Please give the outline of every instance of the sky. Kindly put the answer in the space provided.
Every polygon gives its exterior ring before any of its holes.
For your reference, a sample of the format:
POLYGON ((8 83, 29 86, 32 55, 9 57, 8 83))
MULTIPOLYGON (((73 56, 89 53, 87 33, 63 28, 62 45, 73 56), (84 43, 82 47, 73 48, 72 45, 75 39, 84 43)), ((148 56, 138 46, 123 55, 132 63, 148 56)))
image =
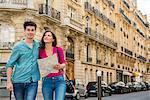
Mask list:
POLYGON ((137 0, 137 6, 140 11, 144 14, 146 14, 148 16, 148 20, 150 23, 150 0, 137 0))

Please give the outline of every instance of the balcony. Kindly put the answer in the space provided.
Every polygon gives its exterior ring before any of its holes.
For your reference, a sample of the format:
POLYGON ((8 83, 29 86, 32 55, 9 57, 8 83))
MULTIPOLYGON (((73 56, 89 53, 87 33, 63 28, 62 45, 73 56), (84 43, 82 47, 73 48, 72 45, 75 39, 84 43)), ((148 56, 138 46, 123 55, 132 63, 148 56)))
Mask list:
MULTIPOLYGON (((98 19, 102 20, 109 25, 114 28, 115 28, 115 23, 111 20, 108 18, 97 9, 91 6, 92 5, 88 2, 85 2, 85 10, 90 13, 95 15, 95 17, 96 15, 98 19)), ((111 2, 110 0, 109 3, 111 2)))
POLYGON ((115 28, 115 23, 111 20, 108 18, 97 9, 94 10, 95 17, 96 15, 98 19, 102 20, 109 25, 114 28, 115 28))
POLYGON ((111 8, 114 9, 115 7, 115 6, 111 0, 106 0, 111 8))
POLYGON ((74 59, 74 53, 73 53, 70 51, 66 51, 66 57, 70 59, 74 59))
POLYGON ((143 33, 138 29, 137 28, 137 32, 142 36, 145 37, 143 33))
MULTIPOLYGON (((28 0, 0 0, 0 8, 16 8, 16 9, 28 8, 29 7, 30 9, 31 5, 28 4, 28 0)), ((32 2, 32 0, 30 2, 32 2)), ((32 6, 33 6, 33 5, 32 6)))
POLYGON ((109 8, 110 6, 113 10, 115 7, 115 6, 111 0, 102 0, 104 3, 109 5, 109 8))
POLYGON ((94 6, 93 8, 89 2, 85 2, 84 5, 85 10, 90 13, 92 14, 94 9, 94 6))
POLYGON ((123 1, 124 5, 129 9, 130 9, 130 7, 128 3, 124 0, 123 1))
POLYGON ((145 23, 141 17, 136 13, 135 14, 137 17, 142 23, 145 27, 149 27, 148 23, 145 23))
POLYGON ((124 48, 124 52, 130 55, 131 56, 133 56, 133 52, 129 50, 126 48, 124 48))
POLYGON ((85 30, 86 36, 87 36, 92 39, 99 42, 112 48, 117 48, 117 43, 115 42, 111 39, 105 36, 100 33, 93 30, 89 27, 86 27, 85 30))
POLYGON ((82 19, 82 15, 80 13, 76 13, 75 15, 70 16, 66 16, 64 19, 64 23, 62 24, 67 25, 75 29, 76 30, 81 31, 79 32, 84 32, 82 19))
POLYGON ((43 14, 48 16, 49 17, 57 20, 60 21, 61 15, 61 13, 55 9, 50 6, 49 6, 45 4, 40 4, 39 7, 39 14, 43 14))
POLYGON ((3 50, 11 50, 13 47, 15 43, 16 42, 0 42, 0 49, 3 50))
POLYGON ((125 15, 123 10, 120 8, 119 10, 122 15, 126 21, 130 24, 131 24, 131 20, 125 15))
POLYGON ((140 55, 137 57, 137 58, 145 62, 147 61, 146 58, 140 55))

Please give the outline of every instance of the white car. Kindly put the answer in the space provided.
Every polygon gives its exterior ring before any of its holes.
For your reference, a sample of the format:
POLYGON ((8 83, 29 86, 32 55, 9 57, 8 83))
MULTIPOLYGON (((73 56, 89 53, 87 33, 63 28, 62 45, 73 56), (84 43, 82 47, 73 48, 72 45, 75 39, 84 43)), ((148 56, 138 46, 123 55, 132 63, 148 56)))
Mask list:
POLYGON ((67 93, 66 91, 66 94, 65 99, 69 98, 73 98, 71 100, 73 99, 78 100, 80 100, 80 97, 79 90, 75 89, 74 93, 67 93))

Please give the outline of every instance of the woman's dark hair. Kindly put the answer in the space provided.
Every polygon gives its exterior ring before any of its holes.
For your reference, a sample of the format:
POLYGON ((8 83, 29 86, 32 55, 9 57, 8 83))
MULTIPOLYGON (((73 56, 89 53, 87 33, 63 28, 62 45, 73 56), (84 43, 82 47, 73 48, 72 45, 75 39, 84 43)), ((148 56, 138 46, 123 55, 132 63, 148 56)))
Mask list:
POLYGON ((54 40, 52 43, 52 46, 55 47, 56 47, 57 43, 57 41, 56 37, 54 33, 50 31, 45 31, 43 35, 41 40, 41 44, 40 48, 45 49, 45 46, 44 37, 47 32, 50 32, 51 33, 54 40))

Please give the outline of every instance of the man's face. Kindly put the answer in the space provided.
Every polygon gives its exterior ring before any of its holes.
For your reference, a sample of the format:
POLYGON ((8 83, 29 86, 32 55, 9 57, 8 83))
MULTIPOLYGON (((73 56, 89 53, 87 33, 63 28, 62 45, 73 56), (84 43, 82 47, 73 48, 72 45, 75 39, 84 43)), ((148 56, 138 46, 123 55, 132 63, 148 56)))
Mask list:
POLYGON ((27 26, 25 30, 24 29, 25 37, 28 39, 33 39, 36 31, 34 26, 27 26))

